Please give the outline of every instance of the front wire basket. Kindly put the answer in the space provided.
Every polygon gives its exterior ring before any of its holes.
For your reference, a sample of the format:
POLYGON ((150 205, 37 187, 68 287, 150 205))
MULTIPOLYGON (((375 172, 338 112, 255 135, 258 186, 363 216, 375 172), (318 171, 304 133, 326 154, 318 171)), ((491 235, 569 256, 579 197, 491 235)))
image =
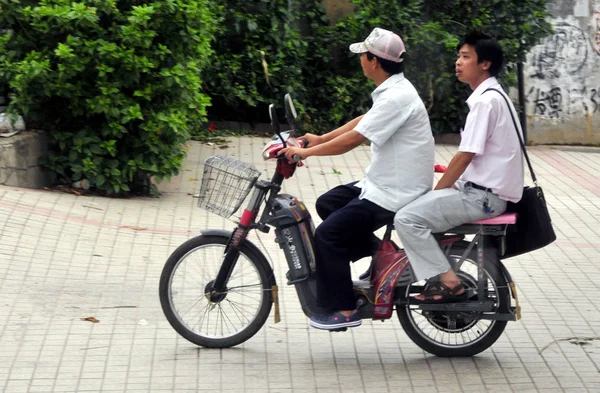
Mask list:
POLYGON ((208 211, 219 215, 223 217, 228 218, 236 212, 248 195, 261 173, 253 166, 230 157, 216 155, 207 158, 204 163, 204 168, 201 186, 199 196, 198 206, 208 211))

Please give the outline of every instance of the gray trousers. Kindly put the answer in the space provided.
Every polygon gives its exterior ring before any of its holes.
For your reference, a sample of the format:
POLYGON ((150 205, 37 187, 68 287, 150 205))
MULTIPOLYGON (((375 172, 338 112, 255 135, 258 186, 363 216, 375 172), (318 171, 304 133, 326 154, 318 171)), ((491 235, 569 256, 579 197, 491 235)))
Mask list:
POLYGON ((493 193, 474 188, 467 182, 460 180, 455 183, 455 188, 431 191, 402 208, 395 216, 394 224, 410 262, 417 279, 422 280, 450 271, 451 267, 449 263, 432 234, 446 231, 452 228, 469 222, 497 216, 503 213, 506 209, 506 202, 493 193), (489 213, 484 212, 484 206, 487 202, 489 213))

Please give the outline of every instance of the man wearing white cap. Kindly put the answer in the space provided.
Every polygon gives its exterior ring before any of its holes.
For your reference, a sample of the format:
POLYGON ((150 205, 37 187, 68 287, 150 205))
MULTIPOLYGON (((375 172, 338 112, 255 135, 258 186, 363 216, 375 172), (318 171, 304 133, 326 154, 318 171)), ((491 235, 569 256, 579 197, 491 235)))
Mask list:
POLYGON ((349 263, 373 254, 377 243, 373 232, 391 221, 398 210, 431 189, 433 183, 434 143, 427 112, 416 90, 403 74, 405 50, 404 44, 399 36, 385 29, 375 28, 364 42, 352 44, 349 51, 361 54, 360 60, 365 76, 374 82, 377 88, 372 92, 373 105, 367 113, 354 119, 343 126, 322 136, 307 134, 303 137, 309 141, 309 147, 305 149, 291 147, 282 151, 290 161, 294 154, 301 157, 339 155, 347 152, 369 140, 371 147, 371 161, 364 178, 360 181, 336 187, 323 195, 316 202, 317 212, 323 220, 315 232, 315 242, 317 266, 317 291, 320 305, 329 311, 327 315, 311 317, 310 325, 314 327, 327 330, 337 330, 361 325, 361 317, 357 310, 349 263))

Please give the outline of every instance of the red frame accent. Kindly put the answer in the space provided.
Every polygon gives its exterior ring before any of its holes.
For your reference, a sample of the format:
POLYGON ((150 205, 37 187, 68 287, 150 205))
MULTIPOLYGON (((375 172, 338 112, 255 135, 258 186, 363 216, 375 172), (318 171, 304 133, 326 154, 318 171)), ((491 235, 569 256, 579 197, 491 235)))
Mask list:
POLYGON ((240 225, 244 226, 245 227, 249 227, 252 223, 255 217, 255 214, 247 209, 244 209, 243 213, 240 220, 240 225))
MULTIPOLYGON (((283 143, 277 143, 264 148, 262 152, 268 152, 270 160, 271 159, 279 158, 278 157, 277 153, 282 149, 283 149, 283 143)), ((297 138, 293 137, 294 141, 298 144, 298 147, 304 147, 305 143, 305 139, 297 138)))
POLYGON ((390 319, 393 309, 393 300, 396 283, 403 272, 409 265, 408 258, 404 250, 396 251, 394 245, 389 241, 383 240, 378 251, 374 257, 374 263, 371 274, 371 282, 374 292, 374 307, 373 320, 390 319))
POLYGON ((284 159, 279 159, 277 162, 276 172, 281 175, 286 179, 290 178, 294 173, 296 169, 298 163, 294 163, 290 164, 287 160, 288 159, 282 158, 284 159))
POLYGON ((443 165, 439 164, 435 164, 434 167, 434 172, 437 173, 445 173, 447 169, 447 167, 443 165))

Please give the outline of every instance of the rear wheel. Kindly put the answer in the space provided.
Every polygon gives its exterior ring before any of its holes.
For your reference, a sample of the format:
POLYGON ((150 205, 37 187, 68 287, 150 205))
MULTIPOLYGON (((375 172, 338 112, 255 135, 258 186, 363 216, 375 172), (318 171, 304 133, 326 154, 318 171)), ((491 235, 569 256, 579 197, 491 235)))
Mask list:
MULTIPOLYGON (((456 312, 428 311, 420 310, 418 305, 397 306, 397 315, 403 328, 412 341, 424 350, 435 355, 443 357, 459 357, 472 356, 485 350, 495 343, 505 329, 507 321, 487 320, 481 318, 482 312, 456 312)), ((486 282, 485 289, 485 299, 494 302, 494 313, 503 313, 508 312, 510 305, 510 293, 505 278, 499 270, 499 262, 495 252, 489 252, 485 255, 484 266, 486 282)), ((477 250, 475 246, 466 257, 460 268, 455 270, 467 290, 472 289, 476 294, 477 286, 477 250)), ((470 243, 465 242, 458 242, 453 245, 448 257, 454 267, 470 243)), ((424 286, 425 282, 413 283, 414 286, 424 286)), ((411 288, 407 286, 406 296, 411 295, 411 288)), ((477 299, 475 294, 473 301, 477 299)))
POLYGON ((262 254, 246 245, 242 247, 239 257, 224 290, 217 293, 212 286, 223 260, 228 237, 216 235, 201 235, 189 240, 176 249, 166 262, 160 280, 159 293, 162 309, 171 325, 180 335, 197 345, 212 348, 223 348, 237 345, 249 339, 260 330, 268 317, 272 306, 271 287, 272 269, 262 254))

